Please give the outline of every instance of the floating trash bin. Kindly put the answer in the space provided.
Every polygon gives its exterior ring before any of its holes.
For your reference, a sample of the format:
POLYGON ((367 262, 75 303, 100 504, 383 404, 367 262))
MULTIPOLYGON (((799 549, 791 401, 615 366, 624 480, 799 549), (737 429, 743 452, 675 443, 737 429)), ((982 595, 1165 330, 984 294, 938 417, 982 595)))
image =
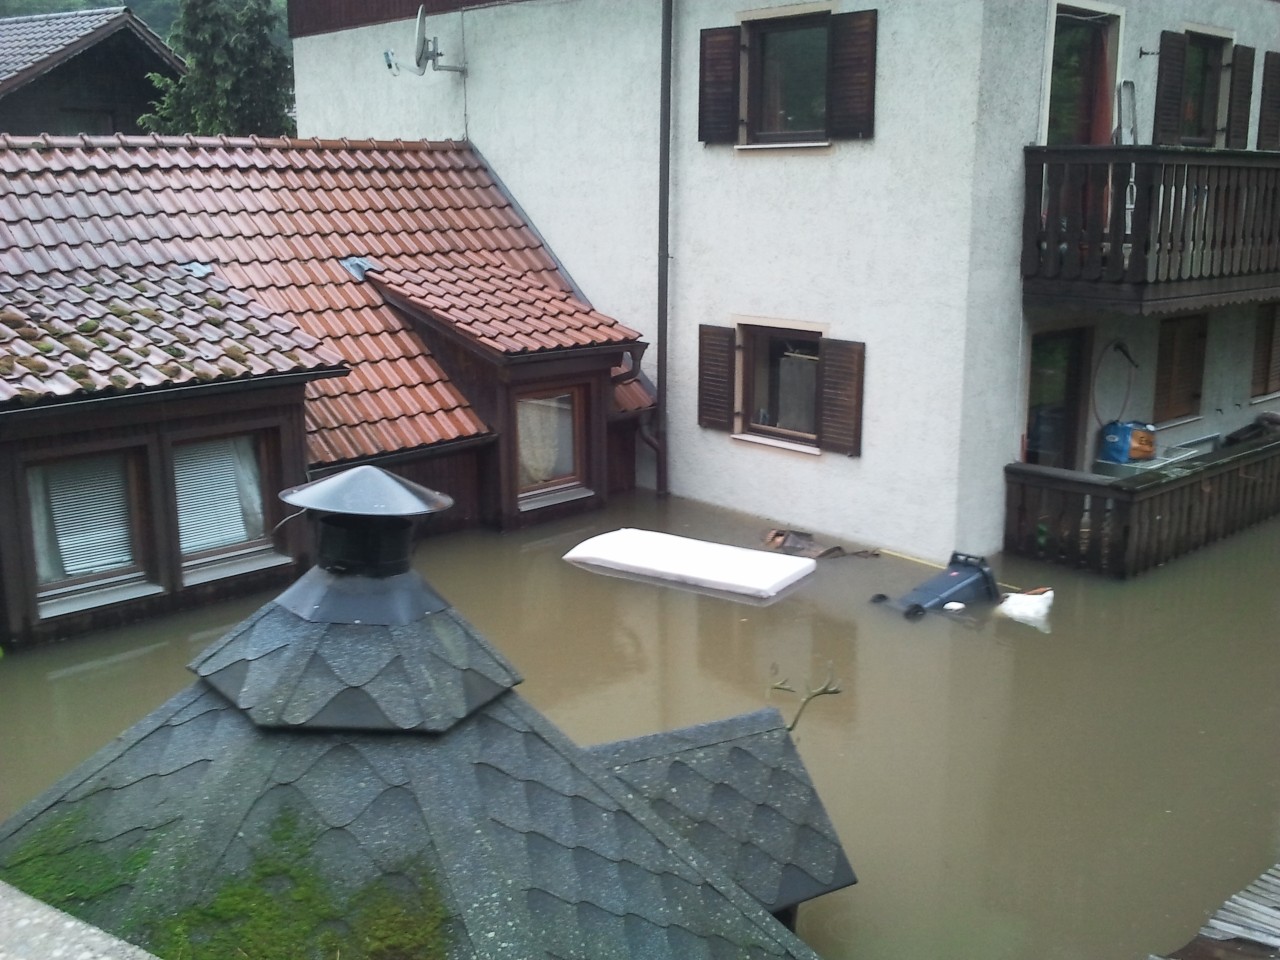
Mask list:
MULTIPOLYGON (((951 603, 968 604, 978 602, 996 602, 1000 595, 995 577, 985 558, 953 551, 947 568, 891 603, 896 608, 901 609, 908 619, 917 619, 929 610, 938 610, 951 603)), ((877 594, 872 598, 873 602, 891 601, 886 594, 877 594)))

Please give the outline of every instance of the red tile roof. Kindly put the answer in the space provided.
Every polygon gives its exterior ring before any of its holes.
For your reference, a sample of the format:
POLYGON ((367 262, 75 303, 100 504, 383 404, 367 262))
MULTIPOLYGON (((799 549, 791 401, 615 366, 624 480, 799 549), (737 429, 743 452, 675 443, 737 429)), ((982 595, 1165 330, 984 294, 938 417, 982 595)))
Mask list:
POLYGON ((413 268, 369 272, 369 280, 484 346, 500 354, 524 354, 576 346, 623 344, 639 340, 639 334, 593 309, 561 284, 551 285, 536 276, 523 273, 488 252, 442 254, 413 268))
POLYGON ((87 48, 121 30, 128 30, 178 73, 184 69, 183 61, 149 28, 124 6, 24 16, 0 19, 0 97, 51 70, 87 48))
POLYGON ((22 138, 0 136, 0 273, 18 276, 23 287, 38 288, 47 274, 191 261, 213 264, 219 278, 328 345, 353 368, 349 377, 316 381, 307 388, 311 462, 330 463, 483 435, 489 431, 402 316, 385 303, 377 284, 357 281, 338 261, 356 254, 380 265, 387 290, 397 283, 424 299, 436 282, 447 285, 450 310, 440 316, 511 350, 632 341, 637 335, 579 301, 550 254, 469 145, 451 142, 338 142, 184 137, 22 138))
POLYGON ((338 357, 289 321, 273 316, 216 278, 202 279, 177 266, 143 266, 46 273, 34 289, 27 274, 0 274, 0 407, 101 394, 136 392, 149 388, 241 379, 253 376, 342 369, 338 357))

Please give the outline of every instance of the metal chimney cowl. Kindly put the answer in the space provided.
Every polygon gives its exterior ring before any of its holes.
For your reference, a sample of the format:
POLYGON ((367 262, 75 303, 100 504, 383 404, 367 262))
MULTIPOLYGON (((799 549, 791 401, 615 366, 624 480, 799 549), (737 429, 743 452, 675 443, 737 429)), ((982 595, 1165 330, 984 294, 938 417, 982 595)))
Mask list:
POLYGON ((319 524, 319 563, 279 596, 276 602, 307 621, 354 624, 405 625, 449 605, 411 569, 412 518, 449 509, 453 499, 373 466, 364 465, 280 492, 280 499, 317 517, 319 524))

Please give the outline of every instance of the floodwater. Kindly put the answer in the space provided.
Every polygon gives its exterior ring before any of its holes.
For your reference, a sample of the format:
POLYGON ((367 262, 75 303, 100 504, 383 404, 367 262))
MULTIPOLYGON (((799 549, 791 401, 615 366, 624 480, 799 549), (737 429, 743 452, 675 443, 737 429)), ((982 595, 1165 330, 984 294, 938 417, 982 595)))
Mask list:
MULTIPOLYGON (((876 592, 901 595, 935 572, 891 555, 822 560, 816 573, 774 605, 758 606, 584 572, 559 557, 586 536, 621 526, 645 527, 744 545, 758 545, 770 522, 640 493, 587 518, 510 534, 476 531, 436 538, 420 546, 417 565, 439 591, 503 650, 527 678, 520 691, 581 744, 628 737, 774 704, 790 718, 800 701, 771 684, 817 687, 832 676, 843 692, 811 701, 797 730, 797 742, 839 830, 861 883, 803 908, 799 932, 828 960, 1140 960, 1177 949, 1221 902, 1280 858, 1280 630, 1280 524, 1270 523, 1126 584, 1019 561, 993 559, 1000 580, 1022 588, 1050 584, 1057 591, 1049 635, 1007 620, 960 620, 933 614, 916 623, 868 600, 876 592)), ((190 680, 183 667, 207 643, 268 598, 261 596, 0 659, 0 818, 6 815, 190 680)))

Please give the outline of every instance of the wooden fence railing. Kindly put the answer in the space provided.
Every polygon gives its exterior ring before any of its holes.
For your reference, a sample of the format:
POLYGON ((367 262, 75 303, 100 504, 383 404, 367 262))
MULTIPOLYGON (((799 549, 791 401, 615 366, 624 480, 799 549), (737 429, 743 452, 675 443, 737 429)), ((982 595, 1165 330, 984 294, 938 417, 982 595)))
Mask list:
POLYGON ((1128 478, 1112 479, 1093 474, 1016 463, 1006 465, 1006 510, 1004 550, 1009 554, 1084 568, 1122 578, 1131 577, 1280 513, 1280 439, 1266 439, 1223 449, 1181 463, 1128 478))
POLYGON ((1136 146, 1132 147, 1029 147, 1025 149, 1026 195, 1024 212, 1022 270, 1025 279, 1131 284, 1208 280, 1273 273, 1280 270, 1280 155, 1272 153, 1136 146))

